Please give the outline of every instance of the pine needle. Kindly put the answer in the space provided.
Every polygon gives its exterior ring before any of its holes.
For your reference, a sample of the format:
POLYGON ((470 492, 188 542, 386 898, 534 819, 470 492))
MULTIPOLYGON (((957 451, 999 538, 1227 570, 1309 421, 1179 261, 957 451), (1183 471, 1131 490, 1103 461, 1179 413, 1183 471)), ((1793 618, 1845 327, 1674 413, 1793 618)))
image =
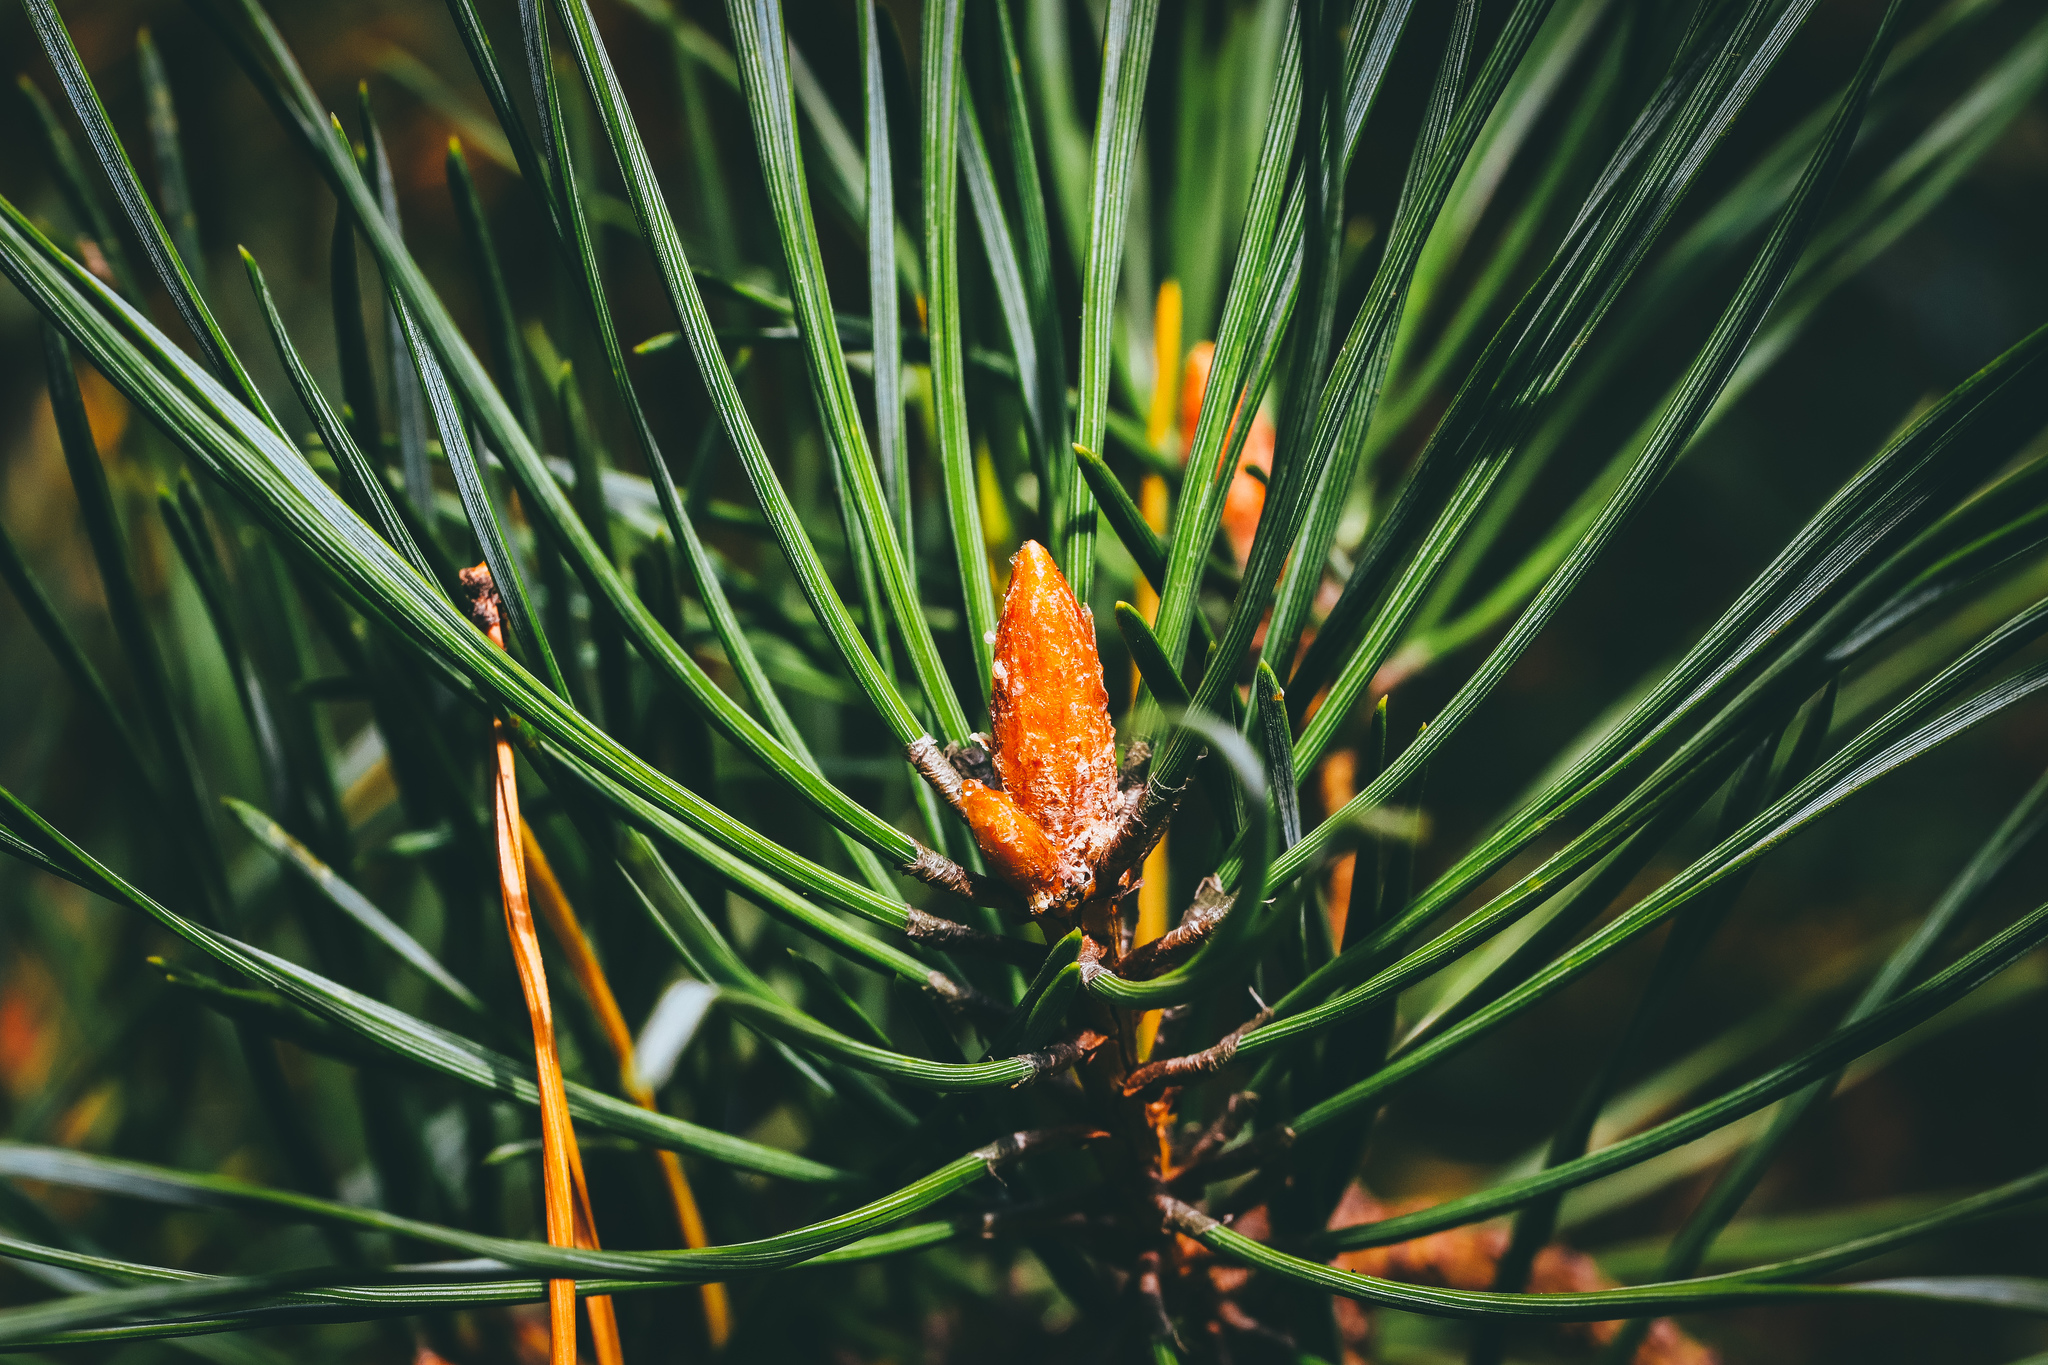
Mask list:
MULTIPOLYGON (((651 1111, 659 1111, 655 1095, 639 1076, 634 1064, 634 1039, 599 960, 581 926, 579 918, 535 834, 522 818, 521 829, 527 878, 534 904, 568 961, 618 1061, 621 1088, 630 1100, 651 1111)), ((656 1153, 686 1246, 701 1249, 709 1244, 706 1228, 678 1154, 664 1149, 656 1153)), ((724 1348, 731 1326, 729 1298, 724 1284, 713 1282, 698 1286, 709 1340, 714 1351, 724 1348)))
MULTIPOLYGON (((502 719, 493 719, 494 824, 500 885, 509 941, 532 1023, 543 1130, 543 1182, 547 1239, 551 1246, 596 1249, 598 1244, 562 1076, 544 964, 531 912, 526 871, 525 823, 520 813, 514 752, 502 719)), ((552 1365, 576 1365, 575 1281, 553 1278, 548 1283, 552 1365)), ((463 570, 462 578, 473 599, 472 616, 498 649, 505 647, 497 593, 486 566, 463 570)), ((623 1358, 611 1299, 599 1295, 588 1300, 589 1319, 600 1365, 621 1365, 623 1358)))

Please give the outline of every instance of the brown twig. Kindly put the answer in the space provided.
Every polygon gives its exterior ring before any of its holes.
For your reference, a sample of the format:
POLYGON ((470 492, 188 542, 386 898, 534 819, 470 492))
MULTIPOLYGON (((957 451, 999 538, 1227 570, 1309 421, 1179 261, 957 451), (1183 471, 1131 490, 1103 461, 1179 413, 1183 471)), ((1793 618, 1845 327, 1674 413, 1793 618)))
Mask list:
POLYGON ((1158 938, 1134 950, 1119 966, 1119 974, 1129 980, 1142 980, 1158 975, 1182 962, 1225 917, 1233 901, 1213 875, 1201 882, 1190 905, 1179 924, 1158 938))
POLYGON ((1199 1001, 1192 1000, 1163 1008, 1158 1013, 1158 1021, 1151 1044, 1151 1052, 1161 1052, 1171 1056, 1181 1045, 1182 1039, 1196 1020, 1199 1001))
POLYGON ((1132 741, 1126 749, 1124 759, 1119 771, 1119 790, 1129 791, 1143 784, 1154 751, 1150 740, 1138 739, 1132 741))
POLYGON ((1168 1187, 1182 1192, 1199 1191, 1203 1186, 1229 1179, 1262 1163, 1269 1157, 1292 1146, 1297 1136, 1291 1127, 1281 1126, 1264 1131, 1238 1146, 1220 1150, 1183 1165, 1166 1183, 1168 1187))
POLYGON ((955 895, 970 904, 988 906, 1018 919, 1031 913, 1023 898, 1005 882, 971 872, 953 860, 920 844, 916 856, 898 867, 905 875, 955 895))
POLYGON ((1165 1304, 1161 1276, 1161 1255, 1157 1249, 1147 1249, 1138 1259, 1135 1291, 1152 1321, 1152 1333, 1157 1340, 1169 1343, 1177 1349, 1183 1349, 1165 1304))
POLYGON ((1183 1170, 1194 1168, 1207 1162, 1231 1139, 1256 1112, 1259 1101, 1257 1094, 1250 1091, 1240 1091, 1229 1096, 1223 1110, 1191 1147, 1180 1165, 1183 1170))
POLYGON ((1154 1205, 1160 1212, 1164 1228, 1199 1240, 1200 1235, 1218 1225, 1217 1221, 1190 1205, 1163 1191, 1156 1191, 1152 1196, 1154 1205))
POLYGON ((1201 1051, 1151 1062, 1131 1072, 1124 1082, 1124 1094, 1137 1095, 1166 1084, 1182 1084, 1188 1080, 1214 1074, 1233 1060, 1243 1035, 1270 1021, 1273 1016, 1272 1009, 1264 1009, 1210 1047, 1201 1051))
POLYGON ((1012 1132, 996 1139, 973 1153, 992 1169, 1004 1165, 1033 1150, 1065 1143, 1086 1144, 1111 1138, 1112 1134, 1104 1130, 1075 1125, 1060 1127, 1012 1132))
POLYGON ((912 766, 949 805, 959 810, 963 800, 962 777, 933 736, 923 735, 906 746, 905 756, 912 766))
POLYGON ((1139 866, 1164 833, 1178 804, 1182 788, 1165 793, 1149 785, 1137 794, 1137 799, 1127 806, 1114 831, 1093 862, 1097 885, 1116 885, 1124 875, 1139 866))
POLYGON ((992 933, 910 907, 903 931, 911 940, 934 947, 975 952, 1028 968, 1035 968, 1044 959, 1045 946, 992 933))
POLYGON ((1031 1074, 1017 1084, 1018 1088, 1033 1083, 1077 1063, 1091 1054, 1109 1040, 1107 1035, 1084 1027, 1068 1037, 1054 1042, 1035 1052, 1020 1054, 1016 1059, 1029 1063, 1032 1068, 1031 1074))

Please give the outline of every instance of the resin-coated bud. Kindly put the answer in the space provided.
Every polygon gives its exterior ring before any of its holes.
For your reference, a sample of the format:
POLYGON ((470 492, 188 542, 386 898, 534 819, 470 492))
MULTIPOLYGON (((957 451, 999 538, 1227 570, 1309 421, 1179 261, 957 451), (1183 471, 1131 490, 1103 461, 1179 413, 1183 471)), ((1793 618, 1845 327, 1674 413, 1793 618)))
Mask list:
POLYGON ((1087 857, 1105 836, 1119 786, 1113 735, 1092 618, 1077 602, 1049 553, 1037 542, 1026 542, 1012 561, 1012 574, 994 647, 991 712, 996 768, 1005 791, 1063 851, 1087 857))
POLYGON ((962 782, 960 809, 991 868, 1028 897, 1035 912, 1064 897, 1069 879, 1067 866, 1058 847, 1048 838, 1044 830, 1007 793, 968 778, 962 782))

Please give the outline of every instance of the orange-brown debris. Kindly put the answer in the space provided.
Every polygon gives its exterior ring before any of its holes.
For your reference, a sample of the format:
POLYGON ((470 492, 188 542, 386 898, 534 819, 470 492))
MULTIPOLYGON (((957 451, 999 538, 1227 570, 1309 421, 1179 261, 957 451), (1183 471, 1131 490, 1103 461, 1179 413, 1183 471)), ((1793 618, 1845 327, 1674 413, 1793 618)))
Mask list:
MULTIPOLYGON (((1277 431, 1271 419, 1262 411, 1254 414, 1225 496, 1220 523, 1240 568, 1247 562, 1267 494, 1264 481, 1246 472, 1245 466, 1252 466, 1264 473, 1271 473, 1277 431)), ((1185 364, 1182 382, 1182 429, 1185 440, 1192 441, 1214 359, 1214 343, 1204 341, 1191 348, 1185 364)))
POLYGON ((991 712, 995 767, 1009 796, 1062 850, 1086 855, 1104 835, 1115 805, 1118 781, 1113 732, 1091 615, 1079 605, 1049 553, 1037 542, 1026 542, 1011 562, 1012 574, 994 647, 991 712))
MULTIPOLYGON (((1351 850, 1331 859, 1326 882, 1326 903, 1330 940, 1339 951, 1345 943, 1353 883, 1357 865, 1357 853, 1351 850)), ((1342 808, 1356 793, 1357 764, 1355 750, 1341 749, 1329 754, 1316 773, 1323 812, 1326 818, 1342 808)))
POLYGON ((1187 443, 1192 442, 1196 430, 1210 372, 1213 366, 1215 346, 1212 341, 1200 341, 1189 349, 1184 363, 1180 391, 1181 412, 1180 427, 1185 458, 1187 443))
MULTIPOLYGON (((1388 1246, 1342 1252, 1331 1263, 1344 1270, 1397 1282, 1463 1290, 1491 1290, 1499 1262, 1510 1242, 1508 1227, 1496 1223, 1453 1228, 1388 1246)), ((1525 1291, 1532 1294, 1587 1292, 1616 1287, 1589 1255, 1555 1242, 1538 1252, 1525 1291)), ((1632 1365, 1719 1365, 1717 1353, 1685 1334, 1668 1318, 1659 1318, 1636 1353, 1632 1365)), ((1378 1221, 1429 1206, 1429 1200, 1384 1206, 1356 1183, 1348 1189, 1330 1220, 1331 1228, 1378 1221)), ((1370 1334, 1364 1306, 1350 1299, 1335 1300, 1337 1321, 1350 1359, 1370 1334)), ((1622 1322, 1559 1324, 1558 1332, 1585 1345, 1603 1346, 1620 1333, 1622 1322)))

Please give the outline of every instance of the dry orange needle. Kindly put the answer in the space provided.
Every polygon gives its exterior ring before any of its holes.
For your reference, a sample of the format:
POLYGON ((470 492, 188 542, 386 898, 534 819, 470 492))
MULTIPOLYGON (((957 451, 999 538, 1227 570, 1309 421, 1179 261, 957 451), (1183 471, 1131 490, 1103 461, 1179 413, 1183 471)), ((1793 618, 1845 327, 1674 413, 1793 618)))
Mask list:
MULTIPOLYGON (((658 1109, 654 1093, 642 1082, 633 1062, 634 1040, 602 967, 569 900, 531 828, 522 822, 526 867, 533 902, 568 961, 615 1054, 623 1091, 632 1101, 651 1112, 658 1109)), ((706 1229, 678 1155, 670 1150, 656 1152, 686 1246, 699 1249, 709 1244, 706 1229)), ((730 1308, 725 1286, 715 1282, 699 1286, 707 1336, 714 1350, 722 1349, 730 1333, 730 1308)))
MULTIPOLYGON (((499 878, 509 941, 532 1024, 543 1133, 543 1183, 546 1232, 550 1246, 596 1248, 597 1243, 563 1081, 544 966, 530 908, 514 755, 502 718, 493 720, 493 803, 499 878)), ((552 1365, 577 1365, 574 1280, 552 1278, 548 1283, 552 1365)), ((500 598, 486 566, 462 570, 462 583, 472 596, 472 618, 498 648, 504 648, 500 598)), ((588 1300, 589 1318, 600 1365, 621 1365, 622 1357, 614 1312, 608 1296, 588 1300)))

